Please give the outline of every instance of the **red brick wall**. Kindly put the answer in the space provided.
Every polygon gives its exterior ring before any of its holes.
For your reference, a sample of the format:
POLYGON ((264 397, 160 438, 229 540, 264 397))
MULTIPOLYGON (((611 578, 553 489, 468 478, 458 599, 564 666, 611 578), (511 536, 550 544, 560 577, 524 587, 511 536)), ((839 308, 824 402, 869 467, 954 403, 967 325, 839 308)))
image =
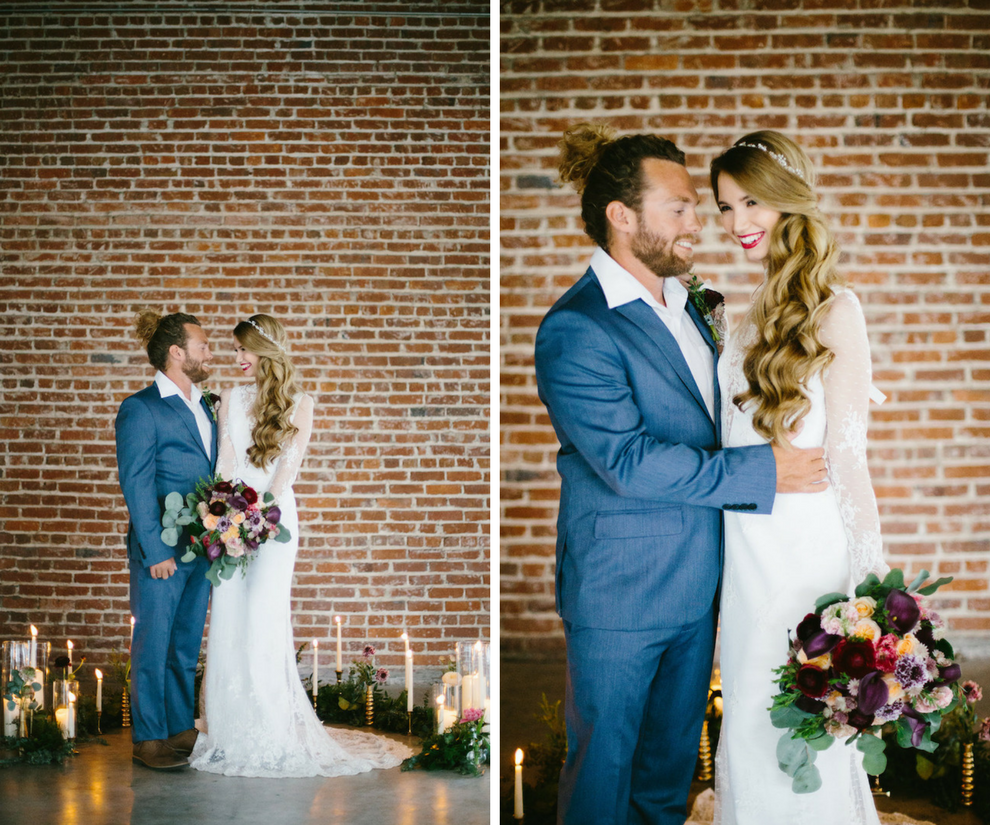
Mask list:
POLYGON ((25 635, 30 621, 61 648, 68 637, 95 664, 126 643, 130 619, 124 544, 126 514, 116 477, 113 422, 121 400, 149 383, 153 373, 131 332, 135 311, 146 306, 198 315, 216 352, 213 388, 236 383, 229 330, 252 311, 268 312, 285 322, 304 385, 316 400, 315 433, 296 488, 303 523, 293 596, 296 641, 329 636, 334 612, 344 614, 350 658, 366 640, 381 647, 383 664, 400 664, 403 628, 408 627, 419 664, 436 666, 457 640, 489 635, 489 19, 485 2, 439 4, 412 0, 400 14, 376 14, 397 4, 358 4, 367 14, 47 13, 0 17, 0 224, 2 249, 0 389, 0 638, 25 635))
POLYGON ((504 652, 561 646, 561 628, 553 609, 554 536, 559 482, 553 465, 557 442, 536 393, 532 359, 534 334, 545 311, 584 271, 591 250, 580 223, 578 197, 555 181, 555 145, 568 125, 590 120, 610 121, 622 133, 655 132, 670 137, 685 151, 708 217, 696 271, 726 294, 737 320, 760 276, 717 228, 705 174, 709 159, 744 133, 761 128, 781 129, 805 146, 820 173, 824 210, 831 216, 845 252, 842 268, 863 301, 871 338, 875 381, 890 399, 871 413, 869 458, 890 564, 957 577, 939 601, 953 628, 975 645, 990 627, 990 503, 990 174, 986 171, 990 144, 990 4, 985 0, 929 2, 912 12, 908 4, 852 3, 842 0, 769 0, 762 2, 578 0, 571 2, 508 2, 501 21, 501 639, 504 652))

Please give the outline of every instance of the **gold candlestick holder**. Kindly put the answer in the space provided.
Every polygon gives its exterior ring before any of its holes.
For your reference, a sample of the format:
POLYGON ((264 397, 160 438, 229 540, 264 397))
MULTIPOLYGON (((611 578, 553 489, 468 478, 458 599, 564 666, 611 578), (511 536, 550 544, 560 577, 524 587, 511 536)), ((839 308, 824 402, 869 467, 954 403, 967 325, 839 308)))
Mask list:
POLYGON ((129 687, 125 684, 122 695, 122 727, 127 728, 131 727, 131 715, 129 693, 129 687))
POLYGON ((407 711, 408 725, 408 731, 407 735, 412 736, 412 721, 413 711, 407 711))
POLYGON ((366 691, 366 726, 373 726, 374 716, 374 690, 372 685, 368 685, 366 691))
POLYGON ((872 796, 881 796, 890 797, 890 791, 883 790, 881 784, 879 775, 872 776, 871 783, 872 796))
POLYGON ((102 736, 101 724, 102 710, 97 710, 97 734, 102 736))
POLYGON ((337 685, 342 683, 342 671, 337 669, 336 674, 336 681, 337 685))
POLYGON ((696 779, 700 781, 710 781, 713 777, 713 767, 710 738, 708 731, 708 722, 706 719, 703 724, 699 750, 700 767, 696 779))
POLYGON ((975 769, 973 743, 964 743, 963 747, 962 770, 962 805, 968 807, 973 805, 974 780, 975 769))

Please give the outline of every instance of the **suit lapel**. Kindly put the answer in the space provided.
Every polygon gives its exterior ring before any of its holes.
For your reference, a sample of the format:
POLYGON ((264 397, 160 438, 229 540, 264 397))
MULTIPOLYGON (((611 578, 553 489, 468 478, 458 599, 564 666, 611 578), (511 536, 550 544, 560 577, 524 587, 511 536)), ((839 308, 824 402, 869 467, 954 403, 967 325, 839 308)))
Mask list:
POLYGON ((201 405, 207 413, 210 422, 211 430, 211 468, 215 465, 217 459, 218 443, 218 428, 217 421, 215 417, 215 409, 207 402, 205 394, 200 399, 201 405))
POLYGON ((721 442, 721 405, 720 388, 718 378, 718 366, 719 356, 718 347, 714 340, 711 330, 703 319, 700 312, 689 299, 687 303, 687 311, 701 334, 703 339, 712 352, 713 358, 714 393, 714 403, 716 435, 721 442))
POLYGON ((638 299, 630 303, 615 307, 615 311, 620 313, 643 331, 656 345, 687 389, 688 389, 706 415, 710 414, 677 342, 666 326, 646 303, 638 299))
POLYGON ((168 406, 174 410, 185 425, 192 437, 193 441, 207 459, 210 460, 206 453, 195 417, 183 401, 176 395, 165 397, 163 400, 168 406))

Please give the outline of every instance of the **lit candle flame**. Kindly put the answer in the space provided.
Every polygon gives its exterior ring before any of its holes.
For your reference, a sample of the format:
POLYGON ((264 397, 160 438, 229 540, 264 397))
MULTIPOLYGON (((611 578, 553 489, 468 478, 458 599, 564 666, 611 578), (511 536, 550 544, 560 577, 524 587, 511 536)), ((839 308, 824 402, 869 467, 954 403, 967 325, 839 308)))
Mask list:
POLYGON ((99 669, 95 669, 95 673, 97 680, 102 680, 103 676, 100 670, 99 669))
POLYGON ((68 639, 67 644, 67 649, 70 651, 74 649, 74 645, 72 641, 68 639))
POLYGON ((335 615, 334 620, 338 625, 341 624, 342 619, 340 616, 336 616, 335 615))
POLYGON ((68 696, 70 704, 71 703, 75 702, 77 697, 74 693, 70 692, 69 692, 68 696))
POLYGON ((524 756, 523 750, 521 748, 517 748, 515 752, 515 763, 517 766, 522 764, 524 756))
POLYGON ((132 615, 130 618, 130 622, 133 628, 134 624, 135 626, 136 621, 135 617, 132 615))
POLYGON ((442 706, 443 705, 445 700, 443 695, 439 695, 436 700, 436 702, 438 706, 442 706))
POLYGON ((314 640, 313 642, 314 648, 318 648, 319 644, 318 640, 314 640))
POLYGON ((32 624, 30 627, 31 634, 36 637, 38 635, 38 631, 36 627, 32 624))
POLYGON ((408 638, 408 634, 405 632, 403 632, 400 638, 404 639, 402 640, 407 640, 408 638))

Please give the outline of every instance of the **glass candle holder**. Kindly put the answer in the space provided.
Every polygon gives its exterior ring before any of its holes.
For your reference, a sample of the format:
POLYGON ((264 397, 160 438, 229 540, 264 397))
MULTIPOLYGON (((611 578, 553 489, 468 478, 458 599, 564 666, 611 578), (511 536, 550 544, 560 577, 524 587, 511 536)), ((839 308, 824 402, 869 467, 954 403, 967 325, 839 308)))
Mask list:
POLYGON ((39 710, 45 707, 45 687, 47 680, 48 658, 51 644, 33 639, 29 641, 14 640, 4 641, 0 647, 0 694, 5 693, 15 673, 31 684, 40 684, 40 689, 28 688, 14 698, 15 707, 11 709, 7 700, 2 701, 2 733, 6 736, 18 736, 25 728, 20 725, 22 708, 29 716, 33 710, 39 710), (33 673, 29 673, 29 679, 25 677, 25 671, 33 667, 33 673))
POLYGON ((79 683, 74 679, 57 679, 53 681, 52 701, 55 719, 59 726, 65 738, 70 740, 76 738, 78 701, 80 696, 79 683))
POLYGON ((460 713, 462 717, 467 709, 472 709, 486 713, 490 706, 490 690, 491 662, 490 643, 483 640, 456 642, 456 654, 457 670, 461 677, 460 713))

